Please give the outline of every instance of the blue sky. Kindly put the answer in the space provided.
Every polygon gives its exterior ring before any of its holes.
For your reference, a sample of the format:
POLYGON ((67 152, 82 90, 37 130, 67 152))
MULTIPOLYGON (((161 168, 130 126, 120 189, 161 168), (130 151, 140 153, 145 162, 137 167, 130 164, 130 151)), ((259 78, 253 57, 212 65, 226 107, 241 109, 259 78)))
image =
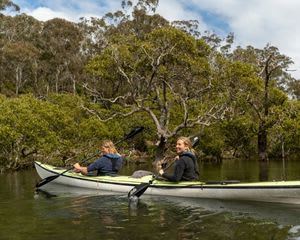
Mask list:
MULTIPOLYGON (((262 48, 269 43, 279 48, 280 52, 292 58, 295 63, 291 68, 297 70, 291 72, 295 78, 300 78, 300 32, 297 27, 300 22, 300 13, 299 15, 300 4, 300 0, 160 0, 157 12, 168 20, 198 20, 200 24, 200 30, 214 32, 221 36, 225 37, 228 33, 233 32, 235 36, 235 44, 243 46, 251 45, 258 48, 262 48)), ((12 0, 21 7, 21 11, 38 19, 44 21, 57 17, 64 18, 71 21, 77 21, 81 17, 100 17, 109 12, 121 9, 121 0, 12 0)))

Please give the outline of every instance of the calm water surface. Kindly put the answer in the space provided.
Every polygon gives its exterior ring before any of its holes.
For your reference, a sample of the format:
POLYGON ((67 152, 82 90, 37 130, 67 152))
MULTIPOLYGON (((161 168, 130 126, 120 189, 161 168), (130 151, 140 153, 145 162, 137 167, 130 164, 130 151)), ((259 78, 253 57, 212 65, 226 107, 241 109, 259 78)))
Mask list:
MULTIPOLYGON (((300 205, 267 203, 192 199, 165 197, 150 197, 143 195, 138 205, 129 206, 126 195, 115 195, 111 193, 89 191, 60 186, 53 184, 47 184, 46 192, 35 192, 34 186, 39 179, 34 170, 28 170, 11 174, 0 175, 0 239, 52 239, 171 239, 225 239, 249 240, 258 239, 300 239, 300 205)), ((289 162, 285 165, 286 169, 283 171, 281 162, 270 162, 267 170, 259 166, 255 161, 227 161, 222 164, 205 164, 201 166, 202 180, 225 180, 235 179, 251 181, 255 181, 266 177, 270 180, 280 180, 284 178, 289 180, 300 179, 300 165, 297 161, 289 162)), ((124 167, 124 173, 132 171, 129 167, 124 167)))

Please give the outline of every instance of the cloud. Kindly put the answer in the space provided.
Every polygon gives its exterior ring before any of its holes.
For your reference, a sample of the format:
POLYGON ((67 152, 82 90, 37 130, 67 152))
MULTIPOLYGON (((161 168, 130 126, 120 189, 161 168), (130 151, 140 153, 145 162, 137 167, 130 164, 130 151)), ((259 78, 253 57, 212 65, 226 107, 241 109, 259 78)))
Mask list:
POLYGON ((71 21, 74 19, 72 18, 74 17, 70 16, 64 12, 56 11, 54 11, 48 8, 43 7, 39 7, 35 9, 34 10, 25 12, 27 14, 32 16, 37 19, 41 21, 46 21, 55 18, 63 18, 68 20, 71 21))
POLYGON ((83 1, 77 0, 67 0, 69 1, 61 0, 53 0, 49 1, 39 0, 30 0, 28 1, 20 0, 13 1, 21 7, 21 11, 29 15, 34 17, 39 20, 44 21, 57 17, 66 19, 74 22, 78 22, 81 17, 101 17, 105 14, 111 11, 115 11, 121 8, 121 0, 87 0, 83 1))
POLYGON ((298 10, 300 9, 300 1, 294 0, 288 0, 284 1, 280 0, 249 0, 245 1, 237 0, 212 0, 208 1, 204 0, 193 0, 191 1, 199 10, 211 12, 221 17, 228 25, 230 31, 234 32, 237 44, 242 46, 251 45, 258 48, 263 48, 268 43, 278 47, 280 52, 292 58, 295 63, 295 65, 290 68, 298 70, 292 73, 295 78, 300 78, 300 46, 298 43, 300 40, 300 33, 297 29, 297 26, 300 21, 300 15, 298 10))
POLYGON ((199 22, 200 31, 203 31, 208 30, 208 26, 204 21, 201 15, 198 13, 189 8, 186 3, 189 1, 185 1, 179 0, 181 1, 167 0, 161 0, 158 7, 157 12, 159 14, 165 18, 170 21, 179 20, 198 20, 199 22))

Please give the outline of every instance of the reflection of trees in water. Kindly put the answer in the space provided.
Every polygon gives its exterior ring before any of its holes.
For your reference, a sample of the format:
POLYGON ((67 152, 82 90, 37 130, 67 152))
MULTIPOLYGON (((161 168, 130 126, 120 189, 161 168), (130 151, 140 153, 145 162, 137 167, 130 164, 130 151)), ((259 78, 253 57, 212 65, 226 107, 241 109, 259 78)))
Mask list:
POLYGON ((152 235, 154 239, 161 239, 161 237, 165 237, 169 239, 241 239, 258 239, 255 237, 259 236, 263 239, 285 239, 290 228, 288 225, 278 228, 278 222, 260 218, 258 219, 247 213, 239 212, 231 212, 220 208, 216 210, 208 210, 201 206, 201 201, 196 205, 191 206, 188 199, 181 199, 181 202, 173 203, 163 198, 161 202, 149 203, 140 201, 141 205, 134 209, 134 214, 129 210, 131 224, 126 227, 130 228, 136 226, 132 223, 138 224, 140 232, 144 233, 146 238, 152 235))
MULTIPOLYGON (((87 236, 93 235, 102 239, 197 239, 206 239, 257 239, 256 236, 260 236, 260 239, 286 239, 290 226, 285 224, 278 228, 278 223, 269 216, 270 212, 275 212, 274 215, 280 215, 283 211, 276 213, 277 207, 272 209, 272 205, 256 203, 254 207, 259 213, 268 212, 268 214, 262 218, 256 218, 254 214, 250 215, 254 210, 250 208, 245 209, 246 204, 241 204, 242 207, 238 208, 238 203, 230 204, 226 202, 209 200, 145 196, 139 200, 138 204, 131 208, 128 202, 127 196, 118 197, 116 196, 93 196, 89 197, 69 197, 65 198, 57 197, 51 198, 51 202, 55 202, 62 209, 52 208, 57 212, 55 219, 57 223, 60 212, 64 212, 64 219, 68 222, 71 229, 81 230, 87 236), (235 207, 242 210, 234 211, 230 210, 230 206, 235 207)), ((293 207, 293 214, 298 215, 293 207)), ((285 213, 289 212, 284 209, 285 213)))
POLYGON ((269 173, 268 175, 269 169, 269 165, 268 163, 270 162, 266 161, 259 161, 259 181, 268 181, 269 179, 269 173))
POLYGON ((177 239, 194 239, 201 238, 202 240, 209 239, 220 239, 224 240, 235 239, 241 239, 245 240, 260 239, 284 239, 288 235, 289 225, 278 229, 278 223, 267 220, 263 220, 255 219, 246 214, 234 214, 227 212, 220 212, 218 213, 206 214, 202 215, 201 213, 197 214, 194 213, 189 219, 186 219, 187 224, 186 224, 181 228, 179 230, 177 239))

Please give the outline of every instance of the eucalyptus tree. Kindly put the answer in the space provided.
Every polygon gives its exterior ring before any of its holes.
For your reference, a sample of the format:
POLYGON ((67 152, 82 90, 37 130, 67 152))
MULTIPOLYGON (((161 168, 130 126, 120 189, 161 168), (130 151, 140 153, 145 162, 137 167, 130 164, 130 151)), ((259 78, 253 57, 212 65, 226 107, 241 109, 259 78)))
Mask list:
MULTIPOLYGON (((158 14, 156 14, 156 10, 158 6, 159 2, 158 0, 139 0, 132 10, 131 15, 125 14, 122 20, 115 30, 123 32, 127 31, 133 34, 140 39, 143 39, 145 35, 149 33, 154 29, 169 25, 168 21, 158 14)), ((122 9, 125 9, 124 4, 122 9)), ((131 1, 126 1, 129 2, 131 1)))
POLYGON ((0 12, 8 8, 13 8, 13 10, 18 11, 20 10, 20 7, 12 1, 10 0, 0 0, 0 12))
POLYGON ((79 30, 82 36, 82 38, 80 42, 80 51, 82 55, 85 59, 88 59, 94 56, 99 52, 100 52, 107 46, 108 42, 106 37, 105 36, 105 31, 107 30, 107 26, 104 20, 105 19, 94 18, 96 17, 92 17, 88 19, 87 18, 83 18, 79 19, 81 20, 78 24, 79 30))
MULTIPOLYGON (((131 1, 122 1, 123 11, 118 11, 114 13, 109 13, 103 18, 101 40, 105 39, 106 47, 101 49, 88 65, 87 70, 93 74, 94 81, 87 81, 85 87, 95 100, 107 106, 111 106, 115 112, 112 116, 105 118, 102 113, 98 113, 84 105, 87 110, 97 115, 101 121, 107 121, 113 117, 120 116, 127 116, 141 111, 151 119, 156 130, 158 150, 157 159, 163 155, 167 140, 182 132, 192 128, 194 134, 209 125, 217 119, 221 119, 229 109, 228 94, 224 90, 218 74, 214 74, 214 69, 217 47, 220 47, 221 40, 215 36, 200 37, 197 27, 197 21, 177 21, 170 23, 155 12, 158 2, 141 0, 134 7, 131 1), (129 15, 125 8, 133 8, 129 15), (122 107, 123 112, 116 108, 117 104, 122 107)), ((229 45, 232 40, 233 35, 226 40, 229 45)))
POLYGON ((259 156, 262 161, 267 160, 267 154, 268 130, 273 126, 274 122, 272 121, 270 109, 274 106, 280 106, 287 100, 287 96, 280 89, 284 90, 287 84, 287 81, 291 79, 290 75, 286 70, 292 62, 290 58, 280 53, 277 47, 266 45, 266 47, 262 49, 257 49, 253 47, 249 46, 245 49, 238 47, 234 52, 232 56, 234 60, 251 64, 255 70, 259 80, 258 85, 258 91, 253 92, 247 96, 247 102, 252 108, 258 125, 257 136, 257 143, 259 156))
MULTIPOLYGON (((211 65, 213 77, 218 84, 216 83, 217 91, 222 92, 222 96, 226 96, 228 103, 229 110, 226 114, 222 122, 217 123, 217 124, 211 133, 221 131, 221 136, 224 140, 223 149, 217 150, 220 152, 226 152, 227 156, 231 155, 232 157, 241 156, 249 156, 249 152, 254 153, 252 148, 255 125, 251 116, 251 109, 247 101, 249 95, 253 95, 260 91, 262 84, 258 84, 260 81, 253 67, 249 64, 238 61, 232 61, 219 52, 217 52, 212 56, 211 65)), ((210 138, 214 141, 214 135, 210 138)), ((202 145, 206 145, 205 141, 202 145)), ((206 139, 207 137, 202 138, 206 139)))
MULTIPOLYGON (((220 92, 214 91, 214 81, 211 74, 208 59, 210 48, 202 41, 172 27, 161 27, 144 35, 142 40, 134 34, 118 35, 111 38, 111 45, 89 63, 87 69, 93 74, 98 76, 100 81, 106 81, 106 88, 102 89, 102 85, 85 86, 99 101, 106 101, 119 104, 125 110, 116 112, 113 116, 127 116, 139 112, 143 112, 151 118, 156 129, 158 143, 157 160, 163 155, 167 140, 178 134, 184 129, 210 125, 214 119, 222 118, 226 110, 226 104, 221 96, 220 92)), ((104 119, 98 114, 99 120, 108 121, 111 117, 104 119)))
POLYGON ((37 69, 39 52, 37 44, 37 41, 41 23, 32 17, 22 14, 14 17, 8 16, 2 16, 2 19, 0 27, 1 31, 0 40, 0 51, 1 57, 0 62, 0 66, 2 74, 2 88, 6 89, 6 94, 11 94, 14 87, 14 92, 17 96, 21 92, 32 88, 32 87, 37 80, 37 69))
POLYGON ((5 64, 6 68, 6 71, 10 71, 10 75, 6 75, 8 79, 14 76, 15 94, 16 96, 19 95, 20 91, 28 81, 30 81, 32 74, 32 70, 34 67, 32 63, 36 59, 38 54, 38 50, 31 44, 27 42, 17 42, 15 43, 7 44, 3 50, 4 56, 7 63, 5 64))
POLYGON ((282 105, 284 106, 276 107, 272 108, 273 116, 273 120, 274 124, 272 128, 269 132, 270 136, 271 136, 270 141, 270 151, 273 155, 277 156, 281 156, 283 159, 289 156, 293 155, 297 156, 299 155, 300 145, 300 105, 299 101, 289 100, 282 105))
POLYGON ((288 86, 288 92, 291 96, 293 99, 300 100, 300 80, 292 79, 293 80, 289 81, 288 86))
POLYGON ((83 36, 81 43, 81 51, 87 58, 92 57, 103 50, 107 46, 110 44, 110 36, 127 33, 134 34, 141 38, 144 34, 148 33, 155 28, 169 24, 166 20, 159 15, 155 13, 159 0, 138 0, 134 6, 133 1, 128 1, 122 0, 121 5, 122 9, 115 12, 106 13, 103 18, 98 18, 92 17, 88 19, 86 18, 81 18, 81 22, 78 24, 83 36), (151 12, 151 15, 147 14, 151 12))
POLYGON ((43 65, 41 72, 46 81, 45 84, 49 90, 57 93, 65 91, 76 93, 76 88, 77 82, 82 71, 82 62, 80 48, 80 43, 82 39, 82 35, 77 24, 61 19, 56 18, 45 22, 40 35, 41 60, 43 65))

